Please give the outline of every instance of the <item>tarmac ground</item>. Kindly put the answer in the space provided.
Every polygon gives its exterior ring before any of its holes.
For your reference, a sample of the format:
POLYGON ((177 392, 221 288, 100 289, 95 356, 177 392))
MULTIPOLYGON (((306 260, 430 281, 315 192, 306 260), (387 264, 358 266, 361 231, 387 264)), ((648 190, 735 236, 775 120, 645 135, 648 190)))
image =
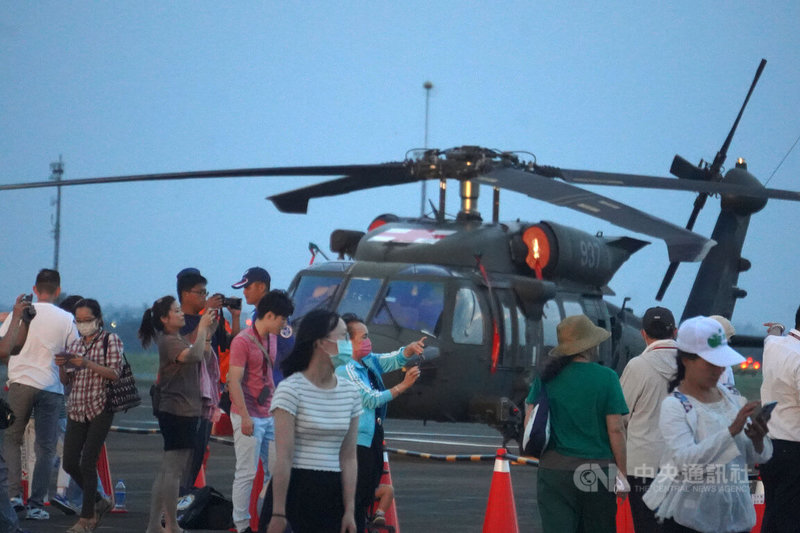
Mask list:
MULTIPOLYGON (((450 532, 481 532, 493 473, 494 461, 468 462, 443 462, 390 454, 390 467, 394 485, 400 530, 407 533, 435 531, 450 532)), ((106 441, 113 485, 122 478, 126 486, 128 513, 110 513, 96 531, 104 533, 144 533, 147 524, 150 489, 162 455, 162 440, 159 434, 132 434, 111 431, 106 441)), ((387 447, 420 451, 433 454, 494 454, 501 441, 499 434, 489 427, 476 424, 424 423, 420 421, 388 420, 387 425, 387 447)), ((520 532, 540 532, 539 518, 536 509, 536 467, 522 465, 511 465, 511 475, 520 532)), ((212 441, 205 481, 230 498, 235 460, 232 446, 212 441)), ((147 392, 149 384, 141 383, 143 405, 115 417, 114 426, 148 429, 157 427, 151 412, 147 392)), ((50 521, 20 520, 20 527, 34 533, 63 533, 78 520, 76 516, 67 516, 57 509, 49 506, 50 521)))

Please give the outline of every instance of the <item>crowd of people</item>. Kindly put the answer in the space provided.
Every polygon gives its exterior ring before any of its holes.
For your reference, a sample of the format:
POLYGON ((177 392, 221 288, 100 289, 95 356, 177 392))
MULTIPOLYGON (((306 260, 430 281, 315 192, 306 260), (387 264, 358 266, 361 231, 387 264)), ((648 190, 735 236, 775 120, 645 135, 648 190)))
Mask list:
MULTIPOLYGON (((161 296, 144 312, 138 334, 143 346, 154 345, 158 352, 158 372, 150 398, 163 440, 163 456, 152 487, 147 533, 180 533, 175 502, 191 489, 205 458, 212 428, 226 410, 232 424, 236 464, 232 486, 233 522, 237 533, 251 533, 250 492, 260 462, 269 485, 259 519, 259 532, 362 533, 370 526, 382 526, 392 497, 392 487, 380 485, 386 404, 411 388, 420 376, 419 366, 409 365, 401 381, 387 390, 381 375, 400 368, 424 350, 425 336, 390 353, 374 354, 364 318, 319 308, 306 313, 295 330, 287 324, 295 305, 285 292, 271 289, 268 271, 253 266, 233 285, 255 309, 244 330, 241 326, 241 302, 208 293, 206 279, 197 268, 185 268, 177 274, 177 294, 161 296)), ((615 531, 616 497, 629 497, 636 532, 747 532, 756 522, 747 479, 751 468, 758 464, 765 488, 766 509, 762 531, 796 531, 800 436, 800 308, 794 326, 785 336, 782 324, 767 322, 761 402, 745 400, 736 389, 731 368, 745 359, 727 345, 735 330, 724 316, 694 317, 677 325, 670 310, 658 306, 644 313, 641 333, 647 348, 627 365, 621 377, 597 362, 600 345, 611 335, 584 315, 567 316, 557 327, 558 345, 551 351, 526 400, 526 417, 543 395, 547 395, 551 436, 539 460, 537 497, 544 532, 615 531)), ((81 494, 77 521, 67 533, 94 532, 112 505, 98 489, 96 463, 114 417, 108 402, 108 386, 122 375, 123 347, 119 336, 105 330, 99 301, 75 296, 60 302, 61 282, 57 271, 44 269, 35 277, 35 303, 21 294, 0 328, 0 362, 8 365, 7 399, 16 419, 0 435, 0 533, 21 533, 18 512, 28 519, 48 520, 45 505, 61 426, 65 424, 62 465, 81 494), (33 417, 36 459, 28 502, 23 506, 20 451, 26 426, 33 417)), ((60 492, 50 501, 65 502, 60 492)))
MULTIPOLYGON (((424 338, 388 354, 373 354, 364 321, 320 309, 308 312, 295 332, 287 324, 295 306, 285 292, 271 289, 267 270, 253 266, 231 287, 243 290, 244 300, 255 308, 247 327, 241 330, 241 301, 208 294, 206 278, 194 267, 178 272, 176 296, 164 295, 144 311, 138 333, 143 348, 154 345, 158 352, 158 372, 151 392, 153 409, 163 440, 163 456, 152 486, 147 532, 181 532, 174 502, 191 490, 205 458, 212 427, 226 411, 231 418, 236 464, 232 488, 233 523, 238 533, 249 532, 251 492, 259 461, 269 482, 266 502, 259 517, 260 531, 331 532, 364 530, 368 519, 379 526, 392 499, 391 487, 381 486, 384 404, 410 388, 419 376, 419 367, 411 368, 402 382, 387 391, 380 376, 423 351, 424 338), (381 502, 375 515, 366 512, 376 498, 381 502), (230 323, 223 317, 222 308, 229 310, 230 323)), ((60 274, 43 268, 34 282, 35 303, 20 295, 0 331, 0 361, 8 365, 8 402, 17 419, 0 435, 4 440, 0 462, 0 533, 20 533, 19 516, 33 520, 49 520, 46 504, 61 420, 66 419, 62 463, 81 496, 77 509, 61 491, 48 499, 58 507, 79 514, 69 533, 94 532, 112 505, 98 487, 97 460, 114 417, 107 400, 107 386, 121 376, 123 347, 119 336, 105 330, 100 304, 94 299, 71 296, 60 301, 60 274), (30 494, 23 506, 20 450, 29 419, 34 419, 36 461, 30 494)))
POLYGON ((641 334, 647 348, 627 364, 619 380, 614 372, 597 364, 597 347, 610 335, 583 315, 566 317, 557 327, 558 346, 553 349, 541 375, 535 379, 526 402, 529 417, 544 390, 549 404, 550 438, 540 459, 537 490, 538 505, 544 532, 616 531, 616 497, 629 498, 634 528, 636 532, 713 533, 749 532, 757 520, 750 492, 749 473, 759 472, 765 488, 765 508, 761 532, 797 532, 800 518, 796 503, 800 490, 798 466, 800 436, 800 311, 798 307, 795 327, 785 337, 782 324, 767 322, 760 401, 747 401, 736 389, 732 369, 746 360, 727 344, 736 331, 724 316, 691 317, 678 326, 670 310, 654 306, 643 315, 641 334))

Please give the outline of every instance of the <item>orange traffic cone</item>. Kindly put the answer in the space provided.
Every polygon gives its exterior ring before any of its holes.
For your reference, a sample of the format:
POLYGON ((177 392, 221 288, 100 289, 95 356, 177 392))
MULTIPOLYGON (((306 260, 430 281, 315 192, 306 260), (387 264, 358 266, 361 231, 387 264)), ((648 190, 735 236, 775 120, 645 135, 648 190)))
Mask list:
POLYGON ((251 518, 250 521, 250 527, 252 531, 257 531, 259 526, 259 518, 260 510, 258 505, 262 490, 264 487, 264 473, 263 462, 259 458, 256 474, 254 478, 250 497, 249 510, 251 518))
MULTIPOLYGON (((391 503, 385 514, 385 524, 368 528, 371 531, 376 531, 392 533, 400 533, 399 521, 394 496, 391 503)), ((383 472, 379 484, 391 487, 393 492, 393 487, 388 457, 388 453, 384 450, 383 455, 383 472)), ((379 502, 376 500, 370 510, 371 517, 378 508, 379 502)))
POLYGON ((483 528, 483 533, 519 533, 514 497, 510 474, 509 461, 505 456, 507 450, 500 448, 497 453, 483 528))
POLYGON ((629 498, 623 499, 617 496, 616 530, 617 533, 634 533, 634 528, 632 515, 629 498))
POLYGON ((212 430, 211 435, 218 436, 233 436, 233 430, 229 415, 224 412, 222 412, 219 419, 212 426, 212 430))
POLYGON ((110 465, 106 445, 103 443, 97 462, 97 470, 101 483, 101 485, 105 494, 110 496, 109 498, 114 504, 113 499, 114 488, 112 484, 112 475, 110 471, 110 465))
POLYGON ((750 485, 754 488, 751 496, 754 506, 756 514, 756 525, 752 528, 751 533, 757 533, 761 531, 765 506, 765 499, 763 482, 759 479, 755 483, 750 485))

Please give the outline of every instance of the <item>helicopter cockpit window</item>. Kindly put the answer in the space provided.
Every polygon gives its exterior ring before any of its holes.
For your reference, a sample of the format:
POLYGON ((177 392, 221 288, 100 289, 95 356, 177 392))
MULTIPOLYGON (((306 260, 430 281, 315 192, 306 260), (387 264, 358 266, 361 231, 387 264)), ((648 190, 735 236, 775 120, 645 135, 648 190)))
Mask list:
POLYGON ((558 344, 557 339, 557 333, 556 328, 561 319, 558 307, 556 301, 550 300, 543 305, 542 326, 543 344, 545 348, 545 355, 552 348, 558 344))
POLYGON ((585 314, 584 310, 580 302, 568 300, 564 300, 562 303, 564 310, 564 316, 566 317, 576 315, 585 314))
POLYGON ((436 334, 444 306, 444 289, 442 283, 434 282, 397 280, 389 283, 384 298, 372 320, 372 324, 385 325, 393 325, 418 331, 425 331, 436 334))
POLYGON ((483 343, 484 333, 484 319, 482 310, 477 296, 474 291, 468 288, 460 288, 456 294, 452 331, 452 335, 454 342, 461 344, 469 344, 478 345, 483 343))
POLYGON ((339 314, 352 313, 364 320, 370 310, 380 288, 382 283, 382 279, 364 278, 354 278, 349 281, 337 310, 339 314))
POLYGON ((328 307, 332 301, 335 293, 342 280, 336 277, 304 275, 300 280, 292 295, 295 305, 294 317, 301 317, 305 315, 310 311, 318 307, 328 307))

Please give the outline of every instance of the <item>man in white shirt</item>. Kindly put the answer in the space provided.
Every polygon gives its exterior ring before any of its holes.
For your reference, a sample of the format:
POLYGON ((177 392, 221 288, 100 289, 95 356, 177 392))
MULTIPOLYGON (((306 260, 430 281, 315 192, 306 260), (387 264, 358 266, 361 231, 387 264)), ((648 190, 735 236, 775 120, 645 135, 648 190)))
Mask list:
POLYGON ((658 470, 664 443, 659 427, 659 415, 662 401, 668 394, 668 383, 675 377, 677 370, 676 356, 677 352, 675 340, 676 327, 673 315, 668 309, 661 307, 648 308, 643 317, 641 334, 647 345, 643 353, 629 361, 620 379, 621 386, 630 413, 623 418, 627 428, 627 464, 628 480, 631 487, 630 502, 635 532, 661 532, 661 527, 656 521, 654 513, 643 503, 642 498, 655 477, 658 470))
POLYGON ((769 434, 773 444, 773 454, 771 460, 759 467, 765 490, 765 511, 761 531, 765 533, 780 532, 796 532, 800 526, 800 448, 800 306, 795 318, 795 327, 782 337, 784 327, 777 323, 766 323, 768 334, 765 339, 762 365, 763 379, 761 390, 762 404, 778 401, 768 423, 769 434))
MULTIPOLYGON (((54 360, 54 355, 66 349, 67 345, 79 337, 72 315, 53 304, 60 294, 60 275, 56 270, 44 269, 38 273, 33 289, 37 300, 33 306, 36 313, 30 323, 27 338, 19 353, 10 357, 8 365, 8 401, 17 419, 4 433, 4 454, 8 467, 8 483, 9 493, 15 506, 21 504, 21 448, 25 428, 33 412, 35 416, 36 460, 26 518, 38 520, 49 520, 49 513, 43 509, 52 470, 56 450, 58 419, 63 406, 64 392, 54 360)), ((0 338, 8 331, 14 318, 12 314, 0 328, 0 338)))

